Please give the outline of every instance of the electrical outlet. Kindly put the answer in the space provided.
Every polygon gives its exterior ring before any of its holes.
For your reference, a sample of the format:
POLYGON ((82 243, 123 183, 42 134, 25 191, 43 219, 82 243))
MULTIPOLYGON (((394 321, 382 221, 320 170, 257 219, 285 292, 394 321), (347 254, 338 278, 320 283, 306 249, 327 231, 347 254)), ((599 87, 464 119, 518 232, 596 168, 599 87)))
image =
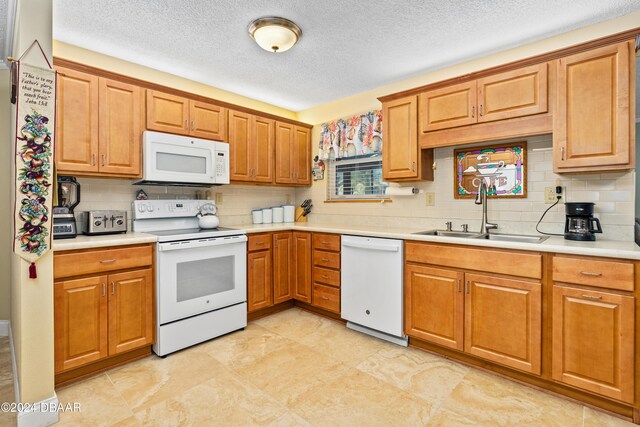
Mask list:
POLYGON ((560 194, 556 193, 556 187, 554 186, 548 186, 550 187, 545 187, 544 196, 545 205, 546 204, 552 204, 556 202, 557 201, 557 197, 560 196, 561 198, 559 203, 561 204, 565 203, 565 199, 564 195, 565 193, 565 189, 566 188, 562 187, 562 191, 560 194))
POLYGON ((222 205, 223 203, 224 198, 223 197, 223 193, 217 192, 219 193, 215 193, 215 201, 216 205, 222 205))
POLYGON ((425 195, 425 200, 426 206, 435 206, 435 193, 433 192, 426 192, 425 195))

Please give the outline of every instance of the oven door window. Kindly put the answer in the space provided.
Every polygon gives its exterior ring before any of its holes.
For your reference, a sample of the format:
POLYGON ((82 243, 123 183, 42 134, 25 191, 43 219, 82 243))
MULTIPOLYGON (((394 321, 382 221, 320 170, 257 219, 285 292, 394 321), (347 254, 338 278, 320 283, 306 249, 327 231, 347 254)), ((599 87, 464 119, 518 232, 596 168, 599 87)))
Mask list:
POLYGON ((231 291, 235 288, 234 273, 234 256, 225 256, 218 258, 211 258, 193 261, 180 262, 176 265, 177 271, 177 280, 176 287, 178 303, 231 291))

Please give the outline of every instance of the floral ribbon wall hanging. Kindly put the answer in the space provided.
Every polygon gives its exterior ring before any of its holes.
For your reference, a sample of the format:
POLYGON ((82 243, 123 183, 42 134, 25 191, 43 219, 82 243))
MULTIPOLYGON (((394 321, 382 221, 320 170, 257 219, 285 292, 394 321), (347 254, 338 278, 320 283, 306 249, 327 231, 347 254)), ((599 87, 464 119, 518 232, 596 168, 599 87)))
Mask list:
POLYGON ((16 133, 16 155, 15 159, 16 179, 16 190, 14 224, 15 235, 14 252, 22 258, 31 263, 29 270, 30 279, 37 277, 35 263, 51 246, 51 218, 53 182, 52 183, 55 118, 55 87, 56 75, 54 70, 36 67, 18 62, 16 133))
POLYGON ((319 149, 319 158, 322 160, 342 158, 381 153, 382 149, 382 110, 376 110, 360 115, 356 115, 346 119, 341 119, 334 121, 321 124, 321 131, 319 149))

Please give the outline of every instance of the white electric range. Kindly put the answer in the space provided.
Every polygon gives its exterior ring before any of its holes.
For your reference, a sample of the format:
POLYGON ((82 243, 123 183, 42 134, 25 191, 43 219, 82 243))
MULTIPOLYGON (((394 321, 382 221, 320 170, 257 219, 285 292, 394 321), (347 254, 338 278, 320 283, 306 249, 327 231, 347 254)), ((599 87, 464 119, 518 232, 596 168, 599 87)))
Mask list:
POLYGON ((162 356, 233 331, 244 328, 247 323, 246 284, 246 233, 242 230, 219 227, 215 229, 199 229, 196 215, 203 205, 215 214, 215 204, 208 200, 138 200, 133 202, 133 231, 158 235, 156 258, 156 343, 153 347, 155 353, 162 356))

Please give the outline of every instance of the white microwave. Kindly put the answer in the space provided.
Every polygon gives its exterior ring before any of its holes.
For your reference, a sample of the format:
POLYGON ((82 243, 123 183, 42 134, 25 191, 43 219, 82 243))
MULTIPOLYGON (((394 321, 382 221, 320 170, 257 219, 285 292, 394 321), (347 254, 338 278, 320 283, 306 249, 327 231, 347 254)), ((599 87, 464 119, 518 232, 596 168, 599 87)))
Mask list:
POLYGON ((149 131, 144 131, 143 136, 143 178, 135 184, 187 186, 209 186, 223 184, 229 184, 229 143, 149 131))

